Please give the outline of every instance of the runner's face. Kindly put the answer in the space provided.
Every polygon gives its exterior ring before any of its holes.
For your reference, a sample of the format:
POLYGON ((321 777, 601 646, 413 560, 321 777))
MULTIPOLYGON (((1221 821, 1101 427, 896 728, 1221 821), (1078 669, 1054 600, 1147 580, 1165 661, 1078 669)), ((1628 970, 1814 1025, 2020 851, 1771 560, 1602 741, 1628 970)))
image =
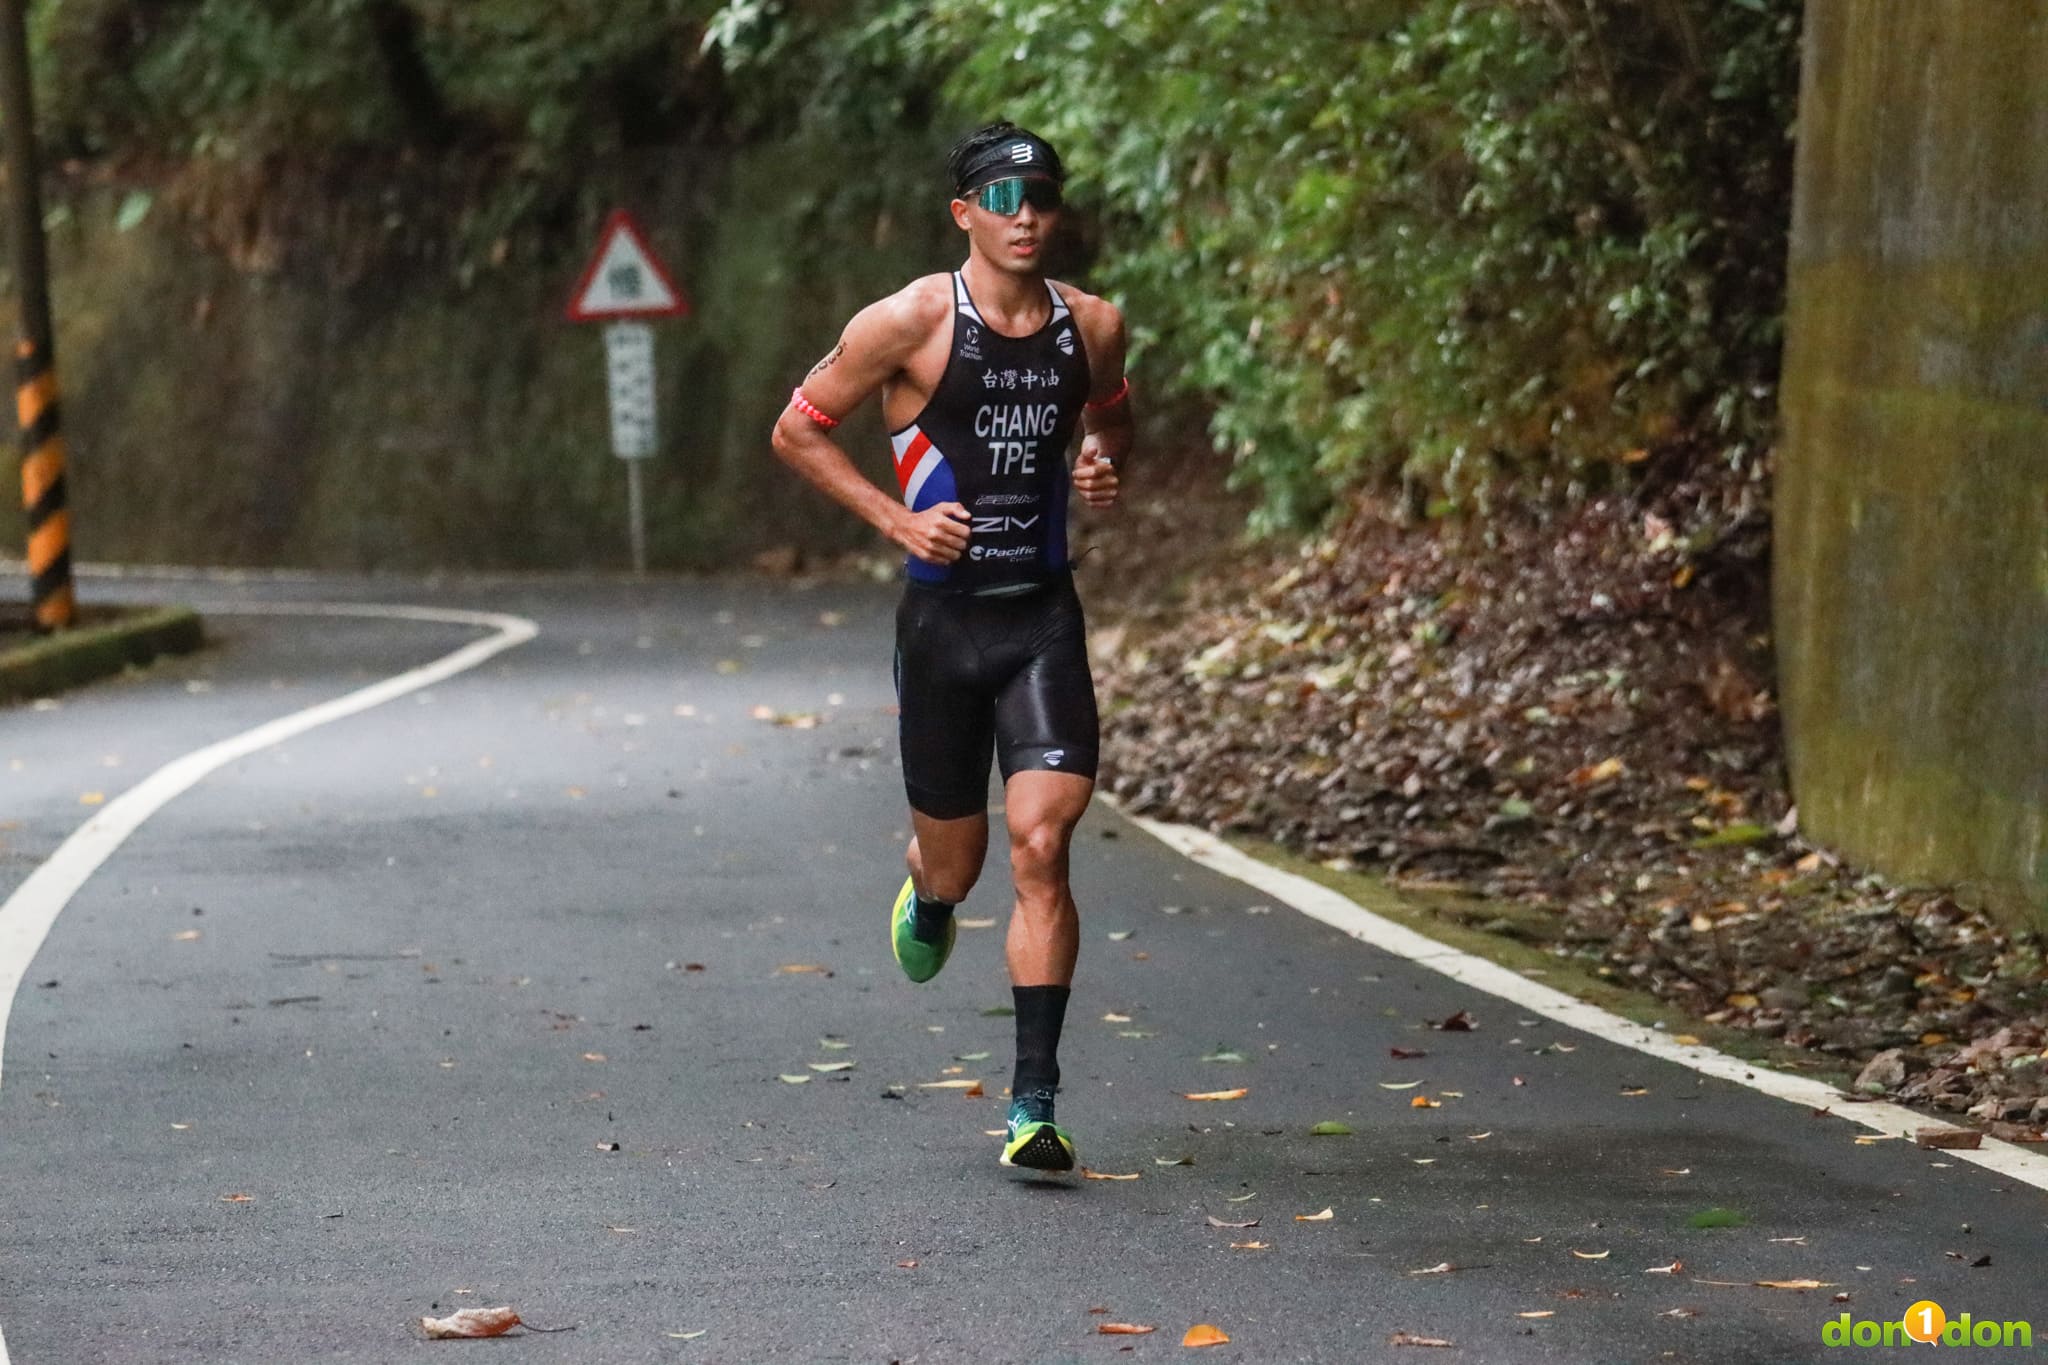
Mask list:
POLYGON ((1058 185, 1050 180, 1012 181, 998 183, 951 202, 955 223, 967 232, 976 252, 996 267, 1013 273, 1028 274, 1041 271, 1044 249, 1059 220, 1058 185), (996 209, 1013 205, 1015 211, 1004 213, 996 209), (998 208, 986 206, 992 201, 998 208))

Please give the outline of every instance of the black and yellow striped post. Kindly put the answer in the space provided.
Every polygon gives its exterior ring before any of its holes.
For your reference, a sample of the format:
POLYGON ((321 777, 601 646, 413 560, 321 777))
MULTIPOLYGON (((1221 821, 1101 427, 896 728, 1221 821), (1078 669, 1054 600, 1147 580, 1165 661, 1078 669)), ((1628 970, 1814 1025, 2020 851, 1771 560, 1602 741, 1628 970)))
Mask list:
POLYGON ((71 625, 76 611, 71 569, 68 510, 66 506, 65 453, 55 375, 47 354, 25 340, 18 346, 18 416, 23 454, 22 481, 28 528, 27 555, 35 621, 40 628, 51 631, 71 625))
POLYGON ((0 118, 3 122, 22 339, 18 348, 18 417, 22 443, 22 479, 28 523, 27 549, 36 624, 45 631, 66 628, 74 622, 75 598, 71 572, 64 447, 60 430, 46 249, 42 218, 40 177, 25 26, 25 0, 0 0, 0 118))

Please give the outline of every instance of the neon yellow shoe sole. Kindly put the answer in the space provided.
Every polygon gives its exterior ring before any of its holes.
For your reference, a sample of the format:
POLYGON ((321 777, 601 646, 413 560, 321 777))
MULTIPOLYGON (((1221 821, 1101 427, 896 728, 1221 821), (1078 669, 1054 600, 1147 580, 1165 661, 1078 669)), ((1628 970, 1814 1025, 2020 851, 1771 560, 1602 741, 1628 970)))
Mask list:
POLYGON ((1028 1122, 1013 1129, 1005 1146, 999 1164, 1006 1166, 1048 1171, 1071 1171, 1076 1163, 1075 1147, 1069 1135, 1052 1122, 1028 1122))
POLYGON ((957 925, 949 918, 943 939, 938 944, 926 943, 915 936, 915 889, 913 880, 907 877, 892 909, 890 921, 892 952, 899 966, 910 981, 917 983, 927 982, 937 975, 947 962, 957 937, 957 925))

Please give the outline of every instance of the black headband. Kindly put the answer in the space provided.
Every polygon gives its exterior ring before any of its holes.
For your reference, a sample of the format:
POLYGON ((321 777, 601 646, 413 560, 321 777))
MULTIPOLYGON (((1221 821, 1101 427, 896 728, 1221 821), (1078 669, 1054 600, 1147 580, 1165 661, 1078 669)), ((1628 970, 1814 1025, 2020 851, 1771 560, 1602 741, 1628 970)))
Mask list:
POLYGON ((1060 161, 1051 146, 1030 133, 1020 131, 982 150, 963 168, 955 193, 963 197, 973 191, 996 181, 1019 176, 1064 181, 1060 161))

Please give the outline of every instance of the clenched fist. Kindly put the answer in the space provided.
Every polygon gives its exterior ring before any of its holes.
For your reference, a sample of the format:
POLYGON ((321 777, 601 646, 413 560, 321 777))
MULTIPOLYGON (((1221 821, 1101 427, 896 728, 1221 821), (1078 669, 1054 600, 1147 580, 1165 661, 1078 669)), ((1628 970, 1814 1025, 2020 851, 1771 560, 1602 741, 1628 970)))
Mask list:
POLYGON ((917 513, 905 513, 890 538, 915 557, 933 565, 948 565, 957 560, 966 549, 969 538, 970 517, 966 509, 957 502, 946 502, 917 513))

